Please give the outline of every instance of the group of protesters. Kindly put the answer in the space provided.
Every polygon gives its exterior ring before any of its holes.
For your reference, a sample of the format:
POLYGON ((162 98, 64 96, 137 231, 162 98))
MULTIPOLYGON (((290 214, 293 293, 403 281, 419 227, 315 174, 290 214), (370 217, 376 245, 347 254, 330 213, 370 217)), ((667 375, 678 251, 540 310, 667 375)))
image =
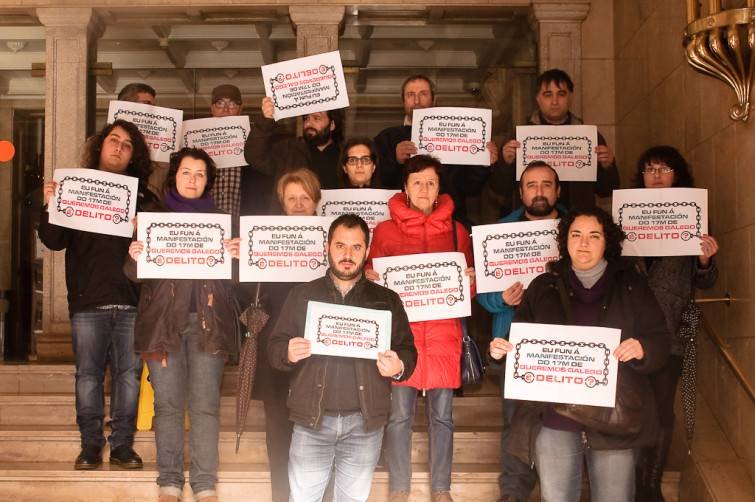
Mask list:
MULTIPOLYGON (((367 500, 383 449, 389 475, 389 502, 412 499, 412 434, 418 394, 422 391, 428 420, 430 491, 433 502, 452 502, 453 410, 454 389, 461 387, 460 362, 465 327, 459 318, 409 322, 399 295, 381 285, 371 262, 376 258, 439 252, 463 252, 469 265, 474 263, 466 199, 490 189, 505 200, 500 223, 558 219, 556 242, 560 258, 525 288, 519 281, 503 291, 478 294, 476 300, 494 316, 486 353, 491 367, 499 369, 502 406, 500 501, 527 501, 539 480, 542 501, 579 501, 586 463, 592 501, 663 501, 661 484, 673 432, 673 403, 684 360, 686 342, 679 330, 695 288, 711 287, 717 278, 716 239, 702 234, 700 256, 622 257, 623 231, 595 202, 619 188, 619 173, 613 153, 600 134, 594 151, 598 165, 595 181, 560 181, 557 171, 543 161, 528 164, 517 181, 514 164, 521 142, 486 143, 490 155, 482 166, 452 165, 419 153, 411 138, 412 112, 436 105, 435 83, 423 75, 411 76, 401 88, 405 121, 370 138, 344 138, 341 109, 304 114, 302 137, 276 138, 273 99, 263 98, 243 152, 248 166, 220 169, 202 149, 186 148, 173 153, 167 166, 151 162, 145 139, 133 123, 117 119, 86 141, 81 167, 139 178, 137 211, 232 214, 236 225, 241 214, 314 216, 324 189, 369 188, 400 190, 388 202, 390 217, 371 232, 359 215, 341 215, 330 226, 327 239, 328 272, 315 282, 263 282, 254 293, 270 318, 261 331, 253 398, 263 401, 273 501, 367 500), (628 430, 598 431, 551 403, 504 399, 506 355, 515 347, 507 340, 512 322, 620 328, 621 342, 611 355, 619 362, 618 386, 629 385, 641 396, 641 426, 628 430), (391 346, 374 360, 316 355, 303 333, 309 301, 391 311, 391 346)), ((231 297, 250 298, 231 279, 138 279, 137 263, 144 241, 54 226, 43 211, 38 235, 47 248, 66 252, 66 281, 76 363, 76 413, 82 448, 73 468, 94 469, 101 465, 104 445, 110 443, 110 463, 128 470, 144 467, 133 447, 142 366, 145 360, 154 394, 158 502, 178 502, 185 483, 183 464, 185 413, 189 424, 190 485, 196 501, 217 501, 221 386, 225 364, 237 349, 231 297), (104 437, 104 376, 109 363, 112 376, 108 438, 104 437)), ((650 147, 640 158, 631 183, 637 188, 693 187, 690 166, 673 146, 650 147)), ((570 111, 574 84, 565 72, 553 68, 536 79, 538 108, 527 121, 531 125, 578 125, 583 122, 570 111)), ((214 118, 242 114, 242 96, 237 86, 221 85, 212 92, 211 111, 214 118)), ((146 84, 129 84, 118 99, 155 105, 155 91, 146 84)), ((240 237, 223 242, 228 254, 239 258, 240 237)), ((45 208, 59 187, 51 181, 44 184, 45 208)), ((475 296, 475 270, 464 269, 475 296)))

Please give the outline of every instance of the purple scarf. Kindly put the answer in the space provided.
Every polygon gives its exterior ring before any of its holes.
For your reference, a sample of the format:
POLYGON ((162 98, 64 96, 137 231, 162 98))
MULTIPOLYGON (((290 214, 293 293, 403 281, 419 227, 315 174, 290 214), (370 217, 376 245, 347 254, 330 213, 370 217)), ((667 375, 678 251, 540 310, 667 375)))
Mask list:
POLYGON ((206 190, 201 197, 197 199, 188 199, 182 196, 178 193, 177 188, 173 185, 166 194, 164 201, 169 208, 176 212, 203 213, 210 213, 216 210, 213 197, 206 190))

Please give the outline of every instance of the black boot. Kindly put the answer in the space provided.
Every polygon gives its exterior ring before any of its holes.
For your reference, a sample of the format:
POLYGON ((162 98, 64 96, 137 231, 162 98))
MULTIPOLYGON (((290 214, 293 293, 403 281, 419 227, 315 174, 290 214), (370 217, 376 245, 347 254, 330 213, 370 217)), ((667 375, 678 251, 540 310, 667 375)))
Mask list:
POLYGON ((672 439, 673 428, 662 428, 655 445, 646 449, 643 483, 644 500, 648 502, 665 502, 662 492, 662 479, 668 456, 672 439))

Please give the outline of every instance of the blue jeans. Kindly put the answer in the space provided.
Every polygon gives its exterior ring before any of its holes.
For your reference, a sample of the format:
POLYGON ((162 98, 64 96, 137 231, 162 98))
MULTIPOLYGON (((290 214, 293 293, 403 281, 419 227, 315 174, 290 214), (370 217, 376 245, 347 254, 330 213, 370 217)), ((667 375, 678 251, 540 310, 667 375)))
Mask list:
POLYGON ((379 457, 383 434, 383 427, 370 431, 365 431, 361 413, 358 412, 344 416, 323 416, 321 430, 315 430, 295 424, 289 455, 289 468, 290 502, 320 502, 328 484, 332 466, 335 465, 335 477, 333 502, 350 502, 364 501, 369 497, 374 470, 379 457))
POLYGON ((500 386, 504 421, 501 433, 501 456, 500 461, 501 473, 498 479, 499 483, 501 496, 508 494, 513 496, 518 500, 527 500, 537 481, 537 474, 535 470, 516 456, 507 451, 510 430, 517 400, 504 399, 505 370, 503 364, 499 372, 500 386))
MULTIPOLYGON (((387 439, 386 446, 386 454, 389 470, 389 491, 398 491, 409 492, 411 488, 411 442, 418 390, 410 386, 392 385, 392 406, 389 421, 386 430, 387 439)), ((454 426, 452 416, 453 389, 439 388, 426 391, 425 410, 428 424, 429 442, 429 460, 431 491, 450 491, 453 453, 453 440, 454 426)))
POLYGON ((189 451, 191 459, 190 482, 195 497, 215 495, 219 460, 218 447, 220 420, 220 390, 224 369, 224 359, 222 354, 210 354, 197 351, 198 327, 196 313, 191 313, 186 330, 180 334, 180 349, 168 354, 165 368, 160 361, 147 361, 149 376, 155 393, 155 438, 157 450, 158 484, 160 494, 180 496, 185 480, 183 473, 183 456, 185 421, 185 414, 188 406, 189 422, 189 451))
POLYGON ((593 451, 584 446, 581 439, 581 433, 555 430, 543 427, 536 440, 536 464, 540 478, 541 498, 542 502, 579 502, 581 493, 583 464, 586 460, 590 484, 591 502, 634 502, 636 449, 610 450, 593 451))
POLYGON ((109 440, 112 448, 124 445, 132 445, 136 426, 142 362, 134 349, 134 324, 137 310, 107 309, 90 309, 75 313, 71 317, 73 347, 76 367, 75 386, 76 415, 81 435, 81 444, 103 447, 106 441, 103 434, 104 406, 104 381, 107 362, 110 362, 112 382, 111 387, 110 420, 107 424, 111 429, 109 440))

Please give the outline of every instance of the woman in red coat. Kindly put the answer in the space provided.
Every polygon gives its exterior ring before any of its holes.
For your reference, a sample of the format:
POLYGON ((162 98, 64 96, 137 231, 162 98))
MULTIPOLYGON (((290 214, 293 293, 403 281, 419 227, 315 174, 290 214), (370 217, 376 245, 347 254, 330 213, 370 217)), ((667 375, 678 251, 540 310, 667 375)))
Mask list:
MULTIPOLYGON (((392 410, 386 431, 390 494, 389 501, 407 501, 409 496, 411 479, 411 437, 418 389, 426 393, 426 413, 428 418, 430 442, 429 455, 432 501, 451 502, 450 490, 454 427, 452 417, 453 389, 460 386, 460 366, 462 331, 460 319, 443 319, 410 323, 418 352, 417 366, 410 379, 401 383, 394 383, 392 391, 392 410)), ((473 263, 471 241, 467 230, 452 218, 454 207, 451 197, 446 194, 439 195, 443 167, 436 158, 419 154, 406 162, 403 174, 405 193, 396 194, 389 202, 391 220, 384 221, 375 228, 371 245, 369 267, 373 258, 427 253, 460 251, 464 253, 468 264, 473 263)), ((474 296, 474 271, 472 267, 465 269, 465 275, 470 276, 472 292, 474 296)), ((367 277, 372 280, 380 280, 376 272, 367 269, 367 277)))

